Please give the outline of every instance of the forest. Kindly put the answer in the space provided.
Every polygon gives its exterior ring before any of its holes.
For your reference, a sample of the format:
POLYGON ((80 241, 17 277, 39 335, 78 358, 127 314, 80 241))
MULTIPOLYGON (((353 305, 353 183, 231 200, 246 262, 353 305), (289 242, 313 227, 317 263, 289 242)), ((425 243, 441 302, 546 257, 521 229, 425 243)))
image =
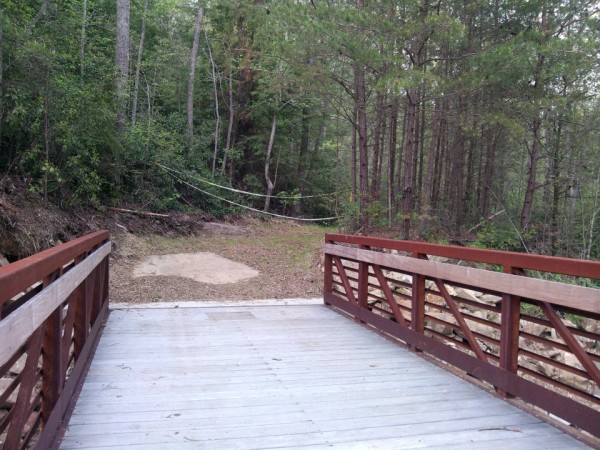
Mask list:
POLYGON ((383 229, 396 237, 439 242, 452 236, 489 248, 593 259, 600 259, 600 73, 600 4, 592 0, 0 0, 0 178, 21 179, 31 194, 66 209, 121 207, 157 212, 200 209, 216 216, 257 212, 314 220, 333 219, 340 227, 357 233, 383 229))

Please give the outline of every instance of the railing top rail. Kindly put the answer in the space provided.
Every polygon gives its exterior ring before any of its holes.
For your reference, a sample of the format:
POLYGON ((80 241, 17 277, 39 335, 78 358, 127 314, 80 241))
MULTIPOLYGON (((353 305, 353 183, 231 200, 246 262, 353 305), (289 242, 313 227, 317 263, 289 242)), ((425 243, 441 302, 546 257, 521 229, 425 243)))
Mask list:
POLYGON ((95 246, 109 240, 109 235, 108 231, 98 231, 73 240, 54 248, 51 248, 3 267, 0 267, 0 285, 2 289, 0 293, 0 305, 23 290, 47 276, 56 270, 95 246))
POLYGON ((407 252, 424 254, 498 265, 509 268, 529 269, 572 276, 596 279, 600 279, 600 262, 559 257, 554 257, 513 252, 461 247, 452 245, 443 245, 420 242, 361 236, 356 236, 334 233, 330 233, 325 235, 325 243, 342 243, 369 246, 407 252))

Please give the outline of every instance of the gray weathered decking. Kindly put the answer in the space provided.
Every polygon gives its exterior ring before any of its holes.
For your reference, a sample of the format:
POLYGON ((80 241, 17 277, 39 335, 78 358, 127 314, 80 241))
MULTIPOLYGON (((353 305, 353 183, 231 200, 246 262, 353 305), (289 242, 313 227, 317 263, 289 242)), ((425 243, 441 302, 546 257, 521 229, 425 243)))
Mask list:
POLYGON ((355 449, 461 448, 482 449, 587 448, 579 442, 549 425, 441 369, 321 305, 305 306, 275 306, 115 310, 111 314, 60 449, 102 449, 131 448, 150 450, 217 448, 234 449, 296 448, 302 447, 355 449))

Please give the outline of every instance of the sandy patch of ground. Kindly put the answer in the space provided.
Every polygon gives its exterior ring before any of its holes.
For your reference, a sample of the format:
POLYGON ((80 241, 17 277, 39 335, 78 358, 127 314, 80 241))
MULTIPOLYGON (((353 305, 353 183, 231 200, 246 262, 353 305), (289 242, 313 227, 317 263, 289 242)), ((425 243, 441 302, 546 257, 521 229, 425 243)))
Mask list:
POLYGON ((321 248, 325 233, 333 230, 313 225, 301 225, 291 222, 269 221, 247 219, 235 225, 242 229, 235 235, 228 228, 224 233, 214 229, 201 230, 194 236, 167 236, 160 234, 113 233, 114 250, 111 256, 110 291, 111 303, 140 303, 166 301, 231 300, 317 298, 322 296, 321 248), (135 277, 133 271, 151 255, 167 255, 201 253, 210 253, 247 266, 253 270, 259 272, 258 276, 235 282, 223 284, 212 284, 178 276, 166 275, 135 277))
POLYGON ((209 252, 198 252, 200 253, 186 254, 152 255, 141 264, 134 268, 133 277, 156 276, 167 276, 188 278, 198 282, 218 285, 237 282, 258 276, 259 272, 245 265, 209 252))

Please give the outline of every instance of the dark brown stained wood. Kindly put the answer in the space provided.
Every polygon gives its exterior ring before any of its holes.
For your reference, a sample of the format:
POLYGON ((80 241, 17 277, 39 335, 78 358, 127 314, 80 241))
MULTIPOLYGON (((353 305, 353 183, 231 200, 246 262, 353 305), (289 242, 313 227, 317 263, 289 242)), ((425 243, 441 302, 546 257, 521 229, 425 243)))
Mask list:
POLYGON ((342 243, 360 245, 368 245, 375 248, 383 248, 412 253, 416 253, 439 256, 455 259, 461 259, 498 265, 502 266, 536 270, 581 277, 600 278, 600 262, 594 261, 536 255, 503 251, 496 251, 474 248, 469 248, 458 246, 433 244, 421 242, 396 240, 372 237, 358 236, 330 233, 325 236, 325 243, 342 243))
MULTIPOLYGON (((341 289, 325 289, 325 302, 350 314, 357 321, 368 324, 405 342, 409 348, 426 352, 480 380, 488 382, 501 397, 517 397, 557 416, 599 438, 600 411, 596 407, 600 402, 588 389, 562 378, 549 376, 543 369, 533 369, 523 362, 519 363, 519 356, 544 364, 592 383, 594 388, 600 384, 599 356, 586 348, 579 338, 598 340, 598 334, 566 325, 556 311, 569 311, 586 318, 598 318, 600 309, 600 290, 537 279, 528 277, 518 258, 503 267, 504 274, 455 264, 428 261, 424 246, 420 244, 368 238, 342 237, 343 245, 336 245, 338 235, 326 235, 325 254, 340 260, 340 265, 345 261, 373 266, 376 280, 367 282, 369 289, 382 289, 383 295, 371 295, 376 301, 367 308, 348 300, 341 289), (409 307, 402 305, 412 316, 412 325, 417 319, 415 313, 427 320, 423 327, 406 329, 390 318, 390 314, 377 306, 377 302, 385 302, 390 296, 386 290, 394 272, 412 276, 412 301, 409 307), (555 360, 530 346, 530 341, 545 348, 573 353, 583 368, 555 360), (450 294, 449 287, 468 289, 497 296, 501 307, 486 305, 478 300, 462 298, 470 292, 450 294), (524 326, 527 322, 555 329, 563 343, 545 335, 535 335, 524 326), (548 318, 533 317, 520 311, 523 302, 539 306, 548 318), (405 251, 410 247, 412 257, 388 253, 389 246, 405 251), (479 327, 470 328, 473 322, 488 328, 499 334, 489 335, 479 327), (492 317, 475 315, 481 310, 493 313, 492 317), (424 287, 425 280, 434 283, 436 289, 424 287), (481 364, 473 363, 473 352, 481 364), (452 318, 435 315, 445 314, 452 318)), ((435 252, 457 260, 454 248, 430 247, 435 252)), ((546 258, 543 263, 558 273, 562 270, 555 268, 563 259, 546 258)), ((500 261, 496 252, 486 252, 481 262, 500 261)), ((573 266, 580 268, 582 273, 589 274, 589 269, 600 265, 587 262, 581 265, 573 266)), ((600 271, 592 278, 600 279, 600 271)), ((358 279, 357 291, 363 281, 358 279)), ((409 283, 399 283, 406 289, 409 283)))
POLYGON ((500 389, 561 417, 590 433, 598 433, 597 425, 600 421, 600 410, 590 407, 584 406, 580 403, 518 376, 507 372, 497 367, 433 339, 400 326, 396 323, 351 304, 345 299, 335 294, 328 294, 326 299, 327 303, 348 313, 373 326, 377 329, 389 334, 466 372, 479 379, 486 381, 500 389))
POLYGON ((22 291, 24 286, 28 287, 43 279, 59 267, 66 265, 68 262, 74 259, 87 249, 100 244, 108 240, 108 232, 104 231, 99 231, 74 240, 54 248, 49 249, 0 268, 0 286, 2 286, 2 290, 0 290, 0 305, 22 291))
POLYGON ((110 251, 110 243, 107 243, 79 264, 39 293, 27 303, 0 322, 0 342, 4 343, 0 349, 0 364, 2 364, 12 356, 13 352, 23 344, 31 333, 44 322, 49 315, 63 302, 106 256, 110 251))
POLYGON ((50 250, 0 269, 0 281, 10 289, 0 292, 1 299, 9 299, 7 292, 22 292, 35 285, 31 295, 25 295, 5 310, 0 322, 0 376, 4 375, 23 354, 27 355, 25 364, 11 384, 0 393, 2 403, 18 388, 17 401, 0 422, 0 433, 5 432, 5 440, 0 447, 6 450, 25 449, 32 445, 41 450, 52 448, 75 392, 82 381, 82 375, 108 309, 108 257, 111 247, 107 232, 99 232, 56 247, 50 250), (97 311, 90 311, 93 304, 97 311))
POLYGON ((534 279, 467 267, 460 267, 450 264, 421 260, 413 258, 330 244, 323 244, 324 251, 335 256, 364 261, 370 263, 440 279, 459 283, 470 286, 480 287, 489 290, 543 301, 600 314, 600 292, 596 289, 564 284, 545 280, 534 279))
POLYGON ((461 332, 464 334, 469 344, 471 350, 476 354, 479 359, 487 360, 486 354, 480 348, 475 337, 465 321, 465 320, 456 303, 449 294, 443 282, 438 278, 434 279, 440 293, 446 302, 448 307, 458 324, 461 332))

